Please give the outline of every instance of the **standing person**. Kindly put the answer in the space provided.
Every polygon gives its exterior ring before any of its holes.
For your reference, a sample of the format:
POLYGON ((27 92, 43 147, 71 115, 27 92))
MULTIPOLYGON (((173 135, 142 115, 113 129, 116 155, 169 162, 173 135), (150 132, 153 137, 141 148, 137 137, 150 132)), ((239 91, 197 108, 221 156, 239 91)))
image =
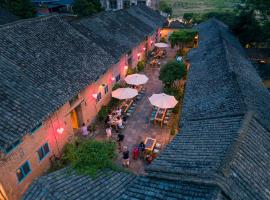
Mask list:
POLYGON ((81 129, 82 135, 86 137, 86 135, 87 137, 89 133, 86 125, 84 124, 86 123, 83 123, 81 129))
POLYGON ((119 133, 118 136, 118 148, 120 153, 122 150, 121 144, 124 139, 124 135, 121 133, 119 133))
POLYGON ((141 142, 139 145, 139 156, 141 160, 144 156, 145 149, 145 145, 144 142, 141 142))
POLYGON ((123 158, 123 166, 125 167, 129 167, 129 152, 127 147, 125 146, 124 145, 123 158))
POLYGON ((107 129, 106 127, 106 135, 109 142, 112 136, 112 129, 110 125, 107 129))

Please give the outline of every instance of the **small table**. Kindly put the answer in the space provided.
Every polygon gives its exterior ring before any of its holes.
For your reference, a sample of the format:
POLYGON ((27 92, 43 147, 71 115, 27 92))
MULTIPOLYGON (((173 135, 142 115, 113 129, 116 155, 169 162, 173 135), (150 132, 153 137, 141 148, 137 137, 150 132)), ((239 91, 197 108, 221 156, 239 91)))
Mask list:
POLYGON ((152 152, 154 148, 156 143, 156 139, 155 139, 148 137, 147 137, 144 142, 145 146, 145 150, 148 151, 152 152))
POLYGON ((132 104, 133 102, 133 100, 127 100, 125 101, 124 101, 120 107, 123 112, 127 112, 127 111, 132 104))
POLYGON ((162 127, 164 119, 166 115, 166 109, 159 108, 157 111, 156 115, 155 116, 155 123, 156 121, 161 123, 161 127, 162 127))

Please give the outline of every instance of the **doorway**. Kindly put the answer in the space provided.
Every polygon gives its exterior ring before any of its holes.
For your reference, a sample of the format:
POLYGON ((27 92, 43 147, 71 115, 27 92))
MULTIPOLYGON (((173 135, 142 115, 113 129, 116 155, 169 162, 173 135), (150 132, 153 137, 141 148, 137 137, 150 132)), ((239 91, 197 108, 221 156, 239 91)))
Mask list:
POLYGON ((83 121, 82 110, 81 105, 79 105, 73 109, 70 113, 72 122, 72 125, 73 129, 78 129, 81 125, 82 127, 83 121))

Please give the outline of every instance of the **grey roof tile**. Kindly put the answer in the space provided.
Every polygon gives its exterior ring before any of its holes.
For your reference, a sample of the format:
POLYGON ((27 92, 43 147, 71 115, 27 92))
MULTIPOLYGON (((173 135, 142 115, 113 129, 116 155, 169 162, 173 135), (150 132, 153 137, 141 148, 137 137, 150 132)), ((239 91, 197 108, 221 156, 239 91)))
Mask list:
POLYGON ((1 100, 0 109, 1 113, 0 132, 0 146, 3 150, 9 145, 19 139, 44 120, 52 113, 90 84, 94 82, 110 68, 111 66, 119 61, 120 56, 129 51, 144 39, 144 37, 153 32, 164 18, 159 16, 156 12, 143 6, 138 6, 126 10, 114 12, 104 12, 92 17, 83 19, 75 23, 71 23, 62 16, 54 16, 42 17, 20 21, 0 27, 0 56, 1 84, 0 88, 1 100), (127 13, 134 9, 141 14, 147 11, 145 15, 151 17, 151 25, 145 24, 132 15, 127 13))
POLYGON ((22 199, 25 200, 34 200, 41 199, 45 200, 50 199, 65 199, 69 200, 86 199, 93 200, 104 199, 118 199, 120 195, 124 192, 136 176, 129 173, 123 172, 116 172, 108 170, 103 171, 98 173, 94 178, 84 175, 79 175, 74 171, 69 168, 65 168, 39 178, 32 183, 28 190, 24 195, 22 199))
POLYGON ((270 155, 266 147, 269 143, 270 127, 270 96, 261 79, 253 66, 247 58, 239 42, 232 35, 225 25, 214 19, 212 19, 197 26, 199 33, 199 47, 189 52, 190 66, 186 87, 180 125, 180 132, 148 169, 150 176, 197 182, 216 183, 231 199, 270 199, 270 194, 269 176, 270 170, 266 168, 270 155))

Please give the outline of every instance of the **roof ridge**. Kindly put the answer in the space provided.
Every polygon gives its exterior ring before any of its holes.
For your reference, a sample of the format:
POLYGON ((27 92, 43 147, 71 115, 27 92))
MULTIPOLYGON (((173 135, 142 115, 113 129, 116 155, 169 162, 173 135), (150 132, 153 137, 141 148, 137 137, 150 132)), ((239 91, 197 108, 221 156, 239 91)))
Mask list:
POLYGON ((246 114, 240 112, 239 113, 229 114, 229 115, 226 113, 222 115, 223 114, 219 115, 215 115, 206 117, 192 118, 186 118, 185 121, 198 121, 202 120, 215 119, 220 119, 229 118, 243 116, 246 114))
MULTIPOLYGON (((227 47, 228 47, 228 44, 224 38, 222 33, 220 29, 221 28, 218 28, 219 36, 221 39, 223 44, 222 46, 225 52, 226 59, 225 59, 227 63, 228 69, 232 74, 235 78, 231 80, 234 81, 236 83, 237 87, 241 94, 241 96, 240 94, 242 100, 241 107, 244 106, 244 107, 247 111, 248 106, 246 102, 244 97, 243 92, 238 81, 238 76, 229 61, 229 51, 227 47)), ((232 48, 234 48, 233 46, 232 48)))
MULTIPOLYGON (((51 18, 54 18, 59 17, 59 18, 63 16, 69 16, 69 15, 70 14, 53 14, 45 16, 41 16, 30 18, 24 19, 20 19, 13 22, 1 25, 0 26, 0 30, 2 29, 11 28, 18 25, 27 23, 35 21, 45 21, 51 18)), ((72 16, 74 15, 70 15, 71 16, 72 16)))

